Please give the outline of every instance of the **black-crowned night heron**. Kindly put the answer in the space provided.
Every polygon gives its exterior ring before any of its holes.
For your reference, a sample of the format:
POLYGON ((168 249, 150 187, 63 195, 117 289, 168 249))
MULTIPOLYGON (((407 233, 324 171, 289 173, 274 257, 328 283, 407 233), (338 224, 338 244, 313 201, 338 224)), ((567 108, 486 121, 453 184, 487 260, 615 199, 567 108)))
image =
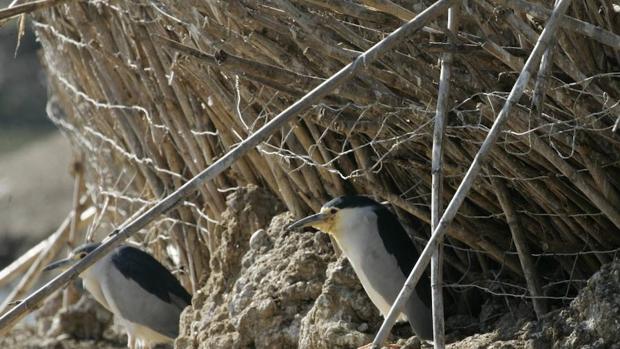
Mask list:
MULTIPOLYGON (((129 348, 150 348, 155 344, 172 342, 179 334, 179 320, 181 312, 191 301, 191 296, 165 267, 149 254, 137 248, 123 244, 98 261, 80 275, 84 286, 94 297, 101 304, 115 315, 120 323, 127 331, 129 348)), ((46 269, 50 270, 65 266, 74 261, 81 259, 98 247, 101 243, 89 243, 81 246, 74 250, 68 258, 50 264, 46 269)))
MULTIPOLYGON (((289 229, 311 226, 331 235, 350 262, 368 296, 384 317, 387 315, 406 279, 418 259, 418 253, 413 243, 396 217, 384 206, 365 196, 343 196, 325 203, 320 212, 300 220, 290 225, 289 229)), ((406 305, 401 316, 405 316, 418 337, 429 340, 433 337, 431 309, 430 280, 422 278, 406 305)))

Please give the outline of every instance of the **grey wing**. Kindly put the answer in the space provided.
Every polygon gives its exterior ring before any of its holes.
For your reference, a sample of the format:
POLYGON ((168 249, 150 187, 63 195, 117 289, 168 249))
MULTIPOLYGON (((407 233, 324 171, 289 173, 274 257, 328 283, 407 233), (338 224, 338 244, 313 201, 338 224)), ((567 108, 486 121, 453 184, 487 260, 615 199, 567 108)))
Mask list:
POLYGON ((148 292, 132 279, 127 278, 117 270, 110 267, 105 279, 106 284, 104 288, 106 297, 110 299, 114 306, 123 318, 127 320, 147 327, 163 335, 173 339, 177 337, 179 333, 179 321, 180 315, 186 304, 179 299, 175 295, 171 295, 170 302, 164 301, 153 294, 148 292))

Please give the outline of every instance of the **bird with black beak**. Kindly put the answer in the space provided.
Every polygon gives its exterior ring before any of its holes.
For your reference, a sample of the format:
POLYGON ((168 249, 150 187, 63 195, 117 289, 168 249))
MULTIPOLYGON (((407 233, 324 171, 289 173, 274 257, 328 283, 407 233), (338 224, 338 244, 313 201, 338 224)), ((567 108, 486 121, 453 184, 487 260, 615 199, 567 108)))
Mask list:
MULTIPOLYGON (((127 332, 129 349, 149 349, 160 343, 170 343, 179 335, 179 321, 181 312, 191 301, 191 297, 171 272, 149 254, 133 246, 122 245, 96 262, 90 267, 80 274, 84 286, 100 304, 113 313, 127 332)), ((46 266, 46 270, 64 268, 86 256, 98 247, 101 243, 89 243, 76 248, 68 257, 46 266)))
MULTIPOLYGON (((307 227, 313 227, 331 235, 352 266, 366 293, 382 315, 386 316, 414 266, 419 256, 415 246, 394 214, 381 204, 365 196, 342 196, 325 203, 319 213, 304 218, 290 225, 289 230, 307 227)), ((415 334, 423 340, 432 340, 433 333, 432 326, 430 280, 424 277, 418 284, 415 291, 407 302, 401 314, 401 320, 408 320, 415 334)))

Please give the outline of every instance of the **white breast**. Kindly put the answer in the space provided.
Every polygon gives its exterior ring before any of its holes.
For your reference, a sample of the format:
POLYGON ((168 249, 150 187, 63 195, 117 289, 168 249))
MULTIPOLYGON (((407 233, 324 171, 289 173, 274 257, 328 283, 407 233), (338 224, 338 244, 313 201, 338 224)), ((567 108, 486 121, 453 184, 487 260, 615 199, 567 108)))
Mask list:
POLYGON ((377 216, 371 208, 357 208, 353 209, 340 209, 337 230, 338 234, 334 234, 339 246, 350 262, 363 287, 371 300, 379 310, 383 316, 387 316, 390 308, 405 280, 394 256, 388 253, 376 230, 377 224, 377 216))
POLYGON ((101 275, 105 269, 105 265, 110 262, 108 255, 97 262, 92 266, 85 271, 80 275, 84 288, 89 291, 92 296, 101 304, 107 309, 113 313, 117 313, 117 309, 113 309, 106 299, 101 289, 99 282, 101 279, 101 275))

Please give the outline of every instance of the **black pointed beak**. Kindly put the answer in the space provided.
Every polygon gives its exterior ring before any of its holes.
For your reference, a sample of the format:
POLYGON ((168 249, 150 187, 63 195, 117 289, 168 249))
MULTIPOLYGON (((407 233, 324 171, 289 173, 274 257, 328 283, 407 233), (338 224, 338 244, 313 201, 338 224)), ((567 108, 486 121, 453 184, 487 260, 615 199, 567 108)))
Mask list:
POLYGON ((323 213, 318 213, 313 215, 312 215, 299 220, 289 225, 286 229, 287 230, 292 230, 301 228, 311 226, 317 223, 325 221, 328 217, 329 216, 323 213))
POLYGON ((74 261, 70 258, 66 258, 57 261, 50 264, 44 268, 44 271, 48 271, 64 267, 70 264, 74 261))

